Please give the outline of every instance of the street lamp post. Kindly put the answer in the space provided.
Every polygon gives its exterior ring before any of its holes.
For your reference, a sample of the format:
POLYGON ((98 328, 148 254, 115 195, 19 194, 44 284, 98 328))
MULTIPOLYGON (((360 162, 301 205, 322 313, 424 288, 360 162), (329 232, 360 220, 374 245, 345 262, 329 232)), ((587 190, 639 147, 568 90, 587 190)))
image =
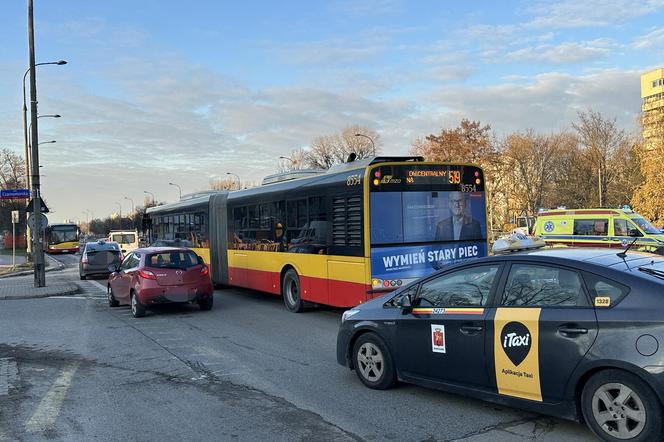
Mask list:
POLYGON ((40 190, 39 161, 38 122, 36 79, 36 70, 34 36, 33 0, 28 0, 28 29, 29 67, 28 71, 30 75, 30 106, 32 127, 31 128, 31 166, 32 184, 31 193, 32 201, 34 234, 32 240, 34 279, 34 287, 43 287, 46 285, 45 276, 44 255, 41 232, 42 222, 41 218, 42 208, 40 190))
MULTIPOLYGON (((24 144, 25 153, 26 175, 26 183, 29 189, 30 169, 30 165, 29 160, 30 156, 29 149, 29 141, 27 119, 26 89, 25 83, 26 77, 30 72, 32 68, 30 66, 25 72, 23 76, 22 87, 23 85, 23 106, 22 110, 23 118, 24 144)), ((63 60, 52 62, 47 62, 37 63, 33 66, 48 65, 63 65, 67 64, 67 61, 63 60)))
POLYGON ((152 199, 152 201, 153 207, 156 203, 155 202, 155 197, 154 193, 144 190, 143 192, 150 195, 152 199))
POLYGON ((372 146, 373 156, 376 156, 376 151, 374 142, 372 138, 364 134, 358 133, 356 133, 355 136, 357 137, 361 137, 366 138, 370 141, 372 146))
POLYGON ((132 229, 134 226, 134 204, 133 199, 126 196, 124 196, 125 201, 126 200, 129 200, 131 203, 131 213, 132 229))
POLYGON ((129 200, 131 203, 131 212, 133 215, 134 211, 134 204, 133 199, 126 196, 124 196, 124 199, 129 200))
POLYGON ((231 175, 237 178, 238 184, 238 191, 241 187, 241 181, 239 175, 234 173, 228 172, 226 172, 226 175, 231 175))
POLYGON ((172 186, 174 186, 178 188, 179 190, 179 199, 183 198, 182 197, 182 191, 180 185, 179 185, 175 183, 169 182, 168 184, 172 186))
MULTIPOLYGON (((57 114, 49 114, 47 115, 38 115, 37 119, 42 118, 61 118, 61 115, 57 114)), ((29 171, 30 168, 30 157, 29 153, 30 149, 28 149, 28 155, 26 158, 26 166, 29 171)), ((29 189, 30 187, 30 183, 29 174, 26 179, 28 187, 29 189)), ((32 121, 29 125, 28 131, 31 132, 32 128, 32 121)), ((55 141, 49 141, 51 142, 46 142, 49 143, 55 143, 55 141)), ((28 147, 30 148, 31 147, 30 143, 28 143, 28 147)), ((43 142, 39 144, 46 144, 43 142)))
POLYGON ((116 201, 115 204, 117 204, 119 208, 119 228, 122 229, 122 208, 121 203, 116 201))

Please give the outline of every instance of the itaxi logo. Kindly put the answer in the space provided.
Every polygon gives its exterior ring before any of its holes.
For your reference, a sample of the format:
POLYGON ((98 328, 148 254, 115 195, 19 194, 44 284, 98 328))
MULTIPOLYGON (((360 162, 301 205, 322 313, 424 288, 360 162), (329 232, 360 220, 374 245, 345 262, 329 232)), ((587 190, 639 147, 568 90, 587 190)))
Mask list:
POLYGON ((523 324, 519 322, 513 321, 505 325, 501 333, 501 341, 502 347, 505 353, 515 366, 519 366, 529 354, 531 347, 531 337, 529 329, 523 324))

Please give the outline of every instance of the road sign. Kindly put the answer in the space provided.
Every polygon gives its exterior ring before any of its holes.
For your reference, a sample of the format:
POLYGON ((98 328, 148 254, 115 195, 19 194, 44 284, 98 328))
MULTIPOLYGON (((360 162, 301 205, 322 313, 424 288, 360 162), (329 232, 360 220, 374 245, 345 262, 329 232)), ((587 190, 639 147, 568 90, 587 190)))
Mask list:
POLYGON ((6 189, 4 190, 0 190, 0 199, 28 199, 30 196, 30 191, 27 189, 6 189))
MULTIPOLYGON (((41 230, 44 231, 48 225, 48 219, 42 212, 41 217, 41 230)), ((34 214, 31 214, 28 218, 27 223, 31 230, 34 230, 34 225, 35 221, 34 214)))
MULTIPOLYGON (((46 206, 44 202, 40 197, 41 205, 41 212, 44 213, 49 213, 49 210, 47 206, 46 206)), ((26 209, 26 212, 31 213, 33 212, 33 204, 34 198, 32 201, 31 199, 26 209)))
POLYGON ((11 221, 14 225, 15 224, 19 223, 19 212, 18 210, 15 210, 11 211, 11 221))

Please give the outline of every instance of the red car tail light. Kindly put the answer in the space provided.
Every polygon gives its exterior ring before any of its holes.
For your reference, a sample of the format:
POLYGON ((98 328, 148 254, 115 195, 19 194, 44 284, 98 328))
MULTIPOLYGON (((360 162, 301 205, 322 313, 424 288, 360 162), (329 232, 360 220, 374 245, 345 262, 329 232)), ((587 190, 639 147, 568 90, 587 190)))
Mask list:
POLYGON ((209 268, 205 265, 204 264, 200 272, 201 276, 205 276, 209 275, 209 268))
POLYGON ((146 270, 139 270, 138 273, 139 277, 146 279, 156 280, 156 277, 154 273, 150 271, 146 270))

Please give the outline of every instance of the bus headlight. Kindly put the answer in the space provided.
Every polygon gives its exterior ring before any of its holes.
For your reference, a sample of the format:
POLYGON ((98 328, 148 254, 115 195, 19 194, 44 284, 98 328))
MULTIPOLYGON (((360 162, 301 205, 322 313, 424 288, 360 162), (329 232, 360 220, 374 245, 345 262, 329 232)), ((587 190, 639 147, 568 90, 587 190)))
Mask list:
POLYGON ((360 312, 360 310, 356 309, 351 309, 343 312, 341 321, 342 323, 346 321, 346 320, 360 312))

